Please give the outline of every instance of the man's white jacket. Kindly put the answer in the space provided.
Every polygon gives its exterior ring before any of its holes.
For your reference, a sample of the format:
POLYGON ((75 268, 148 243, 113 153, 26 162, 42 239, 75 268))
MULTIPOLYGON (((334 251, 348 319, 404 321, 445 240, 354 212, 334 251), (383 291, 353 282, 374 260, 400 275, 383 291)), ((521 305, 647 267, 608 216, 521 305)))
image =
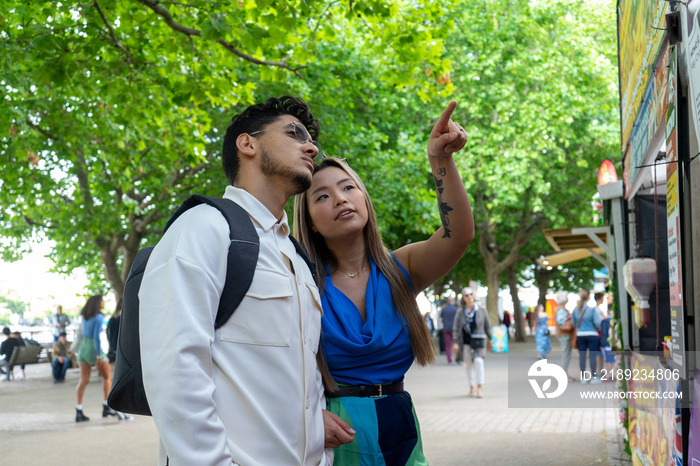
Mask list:
POLYGON ((140 288, 140 339, 144 385, 154 420, 160 435, 159 465, 188 465, 323 465, 332 463, 332 452, 323 450, 324 438, 322 411, 325 406, 321 377, 316 363, 322 312, 318 290, 305 262, 298 256, 290 240, 286 214, 280 222, 256 199, 245 191, 228 186, 224 197, 235 201, 249 213, 260 239, 260 254, 253 281, 247 294, 228 322, 215 332, 214 321, 226 276, 229 227, 223 216, 211 206, 201 205, 187 211, 168 230, 151 254, 140 288))

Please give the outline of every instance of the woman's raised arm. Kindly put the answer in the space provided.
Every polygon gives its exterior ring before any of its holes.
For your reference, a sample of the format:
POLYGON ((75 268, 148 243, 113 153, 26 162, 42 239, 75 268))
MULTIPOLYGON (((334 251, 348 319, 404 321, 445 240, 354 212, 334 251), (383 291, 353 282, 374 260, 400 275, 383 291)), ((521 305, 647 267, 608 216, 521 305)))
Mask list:
POLYGON ((394 255, 408 271, 416 294, 449 272, 457 263, 464 253, 474 237, 474 220, 469 199, 460 175, 455 164, 454 155, 466 145, 467 139, 466 133, 460 125, 452 121, 450 117, 456 106, 456 101, 451 101, 432 129, 428 143, 428 156, 436 187, 437 202, 442 225, 428 240, 407 245, 395 251, 394 255))

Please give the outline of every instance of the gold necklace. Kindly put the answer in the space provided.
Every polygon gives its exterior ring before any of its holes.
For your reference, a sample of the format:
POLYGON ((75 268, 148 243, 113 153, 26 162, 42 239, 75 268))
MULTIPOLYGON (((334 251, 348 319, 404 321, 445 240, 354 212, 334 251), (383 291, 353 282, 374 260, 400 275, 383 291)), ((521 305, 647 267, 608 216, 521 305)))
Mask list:
MULTIPOLYGON (((366 262, 363 262, 361 269, 354 273, 353 274, 342 271, 341 272, 345 274, 351 278, 356 278, 359 274, 365 268, 366 262)), ((337 268, 336 270, 338 270, 337 268)))

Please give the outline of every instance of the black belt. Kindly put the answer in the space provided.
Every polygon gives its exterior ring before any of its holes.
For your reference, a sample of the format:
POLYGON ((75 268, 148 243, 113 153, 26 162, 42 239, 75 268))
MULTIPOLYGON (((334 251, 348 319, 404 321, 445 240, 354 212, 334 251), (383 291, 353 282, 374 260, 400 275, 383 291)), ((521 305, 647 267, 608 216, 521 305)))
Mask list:
POLYGON ((351 396, 358 397, 367 397, 378 398, 384 395, 403 393, 404 389, 404 383, 395 383, 393 384, 388 384, 345 386, 339 387, 337 391, 331 392, 326 391, 326 396, 331 398, 351 396))

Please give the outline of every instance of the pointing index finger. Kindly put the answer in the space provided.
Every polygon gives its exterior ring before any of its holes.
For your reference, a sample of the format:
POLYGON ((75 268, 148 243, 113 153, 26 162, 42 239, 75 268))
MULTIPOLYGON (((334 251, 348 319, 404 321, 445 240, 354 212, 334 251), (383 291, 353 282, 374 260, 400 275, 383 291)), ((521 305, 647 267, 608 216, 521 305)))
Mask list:
POLYGON ((448 132, 449 130, 448 124, 450 120, 452 113, 456 107, 456 101, 453 100, 449 102, 446 108, 442 113, 434 127, 442 132, 448 132))

